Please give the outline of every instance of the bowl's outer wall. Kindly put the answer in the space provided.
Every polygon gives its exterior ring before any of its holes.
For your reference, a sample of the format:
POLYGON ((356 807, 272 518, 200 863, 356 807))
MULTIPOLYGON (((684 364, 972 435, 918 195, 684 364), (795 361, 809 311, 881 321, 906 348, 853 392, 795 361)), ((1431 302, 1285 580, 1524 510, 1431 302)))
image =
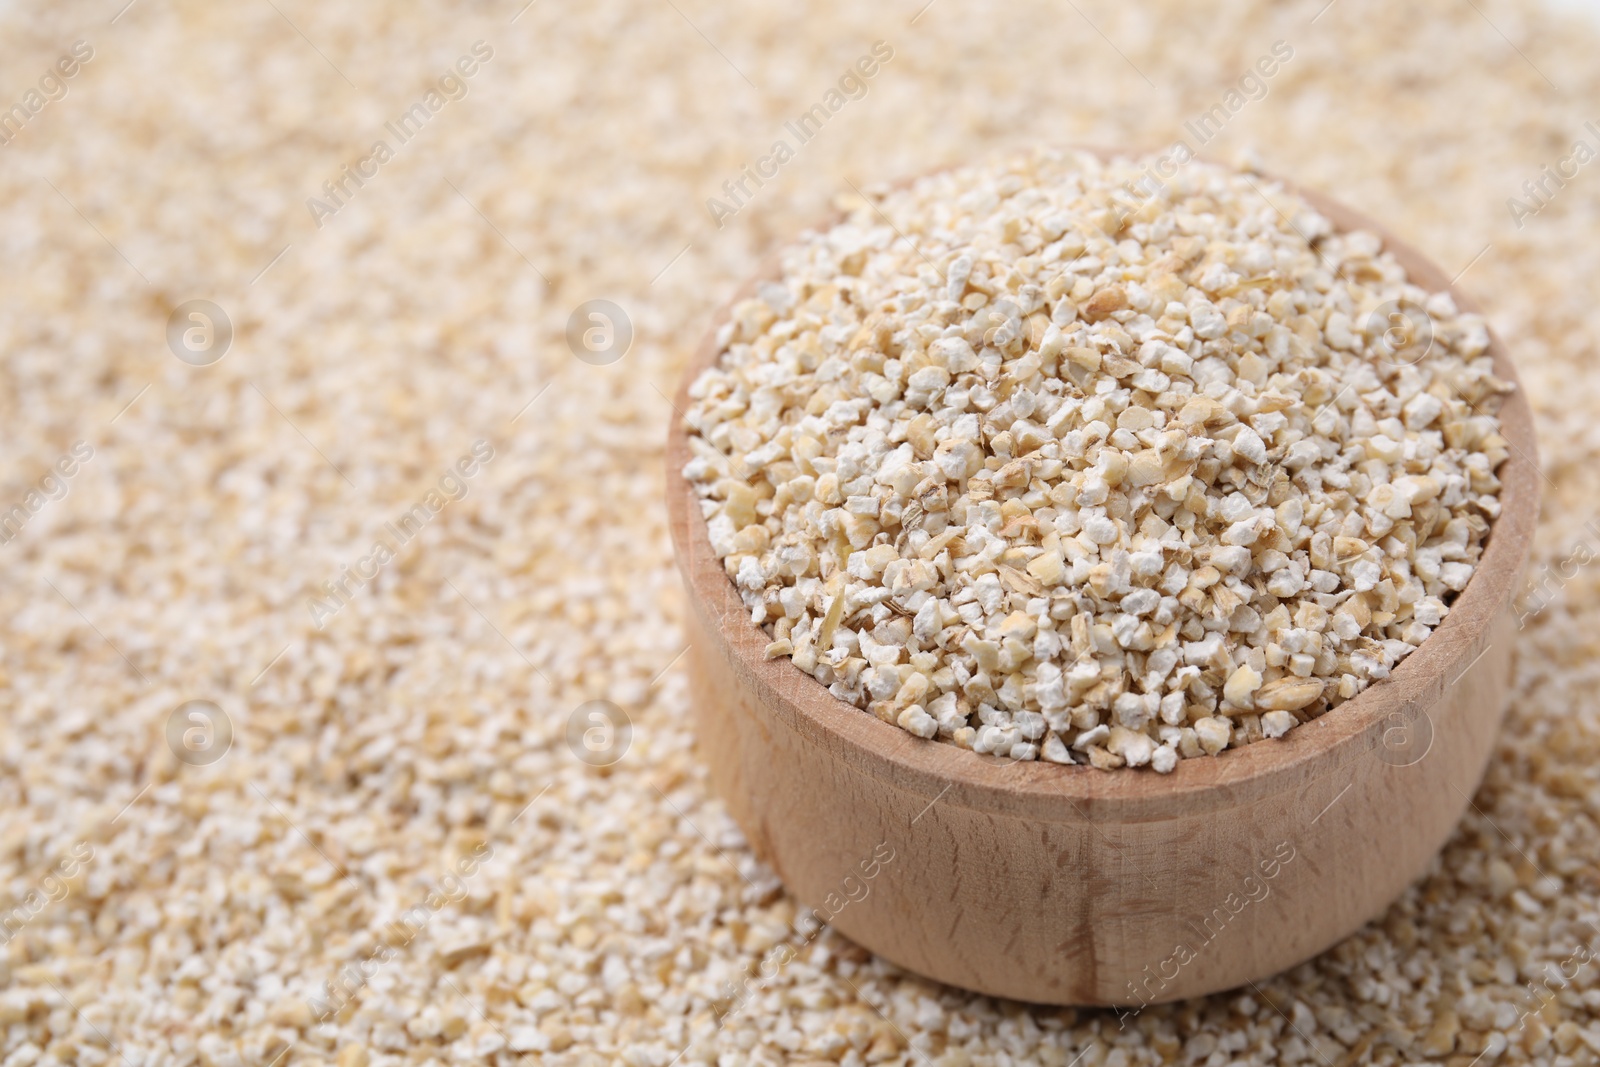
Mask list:
MULTIPOLYGON (((1530 546, 1539 498, 1531 413, 1520 390, 1500 411, 1513 456, 1502 466, 1502 508, 1479 568, 1442 627, 1386 681, 1283 738, 1180 764, 1172 775, 1018 764, 919 739, 838 701, 787 660, 765 660, 766 637, 749 617, 711 548, 692 490, 680 476, 688 454, 683 427, 674 422, 667 448, 667 498, 674 541, 692 607, 690 673, 699 742, 716 788, 756 850, 795 895, 848 937, 906 968, 964 988, 1035 1002, 1134 1005, 1198 995, 1260 979, 1317 954, 1377 915, 1423 871, 1470 801, 1491 752, 1510 682, 1515 624, 1512 602, 1530 546)), ((1300 192, 1340 228, 1377 231, 1414 281, 1434 291, 1450 288, 1442 270, 1368 220, 1326 197, 1300 192)), ((677 407, 685 409, 687 382, 717 355, 712 331, 686 374, 677 407)), ((1493 352, 1499 376, 1515 381, 1514 368, 1497 340, 1493 352)))
POLYGON ((1428 713, 1398 713, 1349 758, 1235 807, 1140 821, 1085 820, 1067 800, 1057 821, 969 808, 862 770, 770 709, 774 695, 733 656, 716 629, 701 622, 689 655, 698 738, 715 787, 756 850, 795 895, 857 943, 912 971, 986 994, 1042 1003, 1135 1005, 1205 994, 1271 975, 1317 954, 1380 913, 1423 869, 1449 833, 1479 781, 1501 718, 1511 666, 1513 618, 1508 607, 1497 621, 1486 650, 1428 713))

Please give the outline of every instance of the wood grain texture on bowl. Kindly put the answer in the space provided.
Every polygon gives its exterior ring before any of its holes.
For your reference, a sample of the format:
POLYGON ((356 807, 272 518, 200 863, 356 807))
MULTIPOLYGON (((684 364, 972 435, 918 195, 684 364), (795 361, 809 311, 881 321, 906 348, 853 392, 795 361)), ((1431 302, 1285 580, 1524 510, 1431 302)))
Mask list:
MULTIPOLYGON (((1502 505, 1475 573, 1441 626, 1384 681, 1280 738, 1179 762, 1172 774, 1013 761, 914 736, 836 698, 787 658, 765 659, 768 637, 751 618, 711 547, 693 488, 681 476, 690 455, 681 419, 670 430, 666 457, 669 521, 691 605, 691 682, 698 740, 714 786, 755 849, 792 893, 851 939, 909 970, 964 988, 1025 1001, 1083 1005, 1137 1005, 1205 994, 1268 976, 1318 954, 1382 912, 1424 869, 1452 830, 1480 781, 1506 705, 1516 628, 1512 606, 1537 519, 1539 490, 1531 412, 1520 388, 1505 399, 1499 415, 1511 454, 1499 470, 1502 505)), ((1452 290, 1447 274, 1377 225, 1326 197, 1290 187, 1342 229, 1376 232, 1413 282, 1433 291, 1452 290)), ((716 337, 729 302, 688 367, 675 403, 686 411, 688 383, 719 356, 716 337)), ((1504 346, 1495 338, 1490 349, 1498 377, 1517 381, 1504 346)), ((738 295, 777 273, 775 263, 738 295)))

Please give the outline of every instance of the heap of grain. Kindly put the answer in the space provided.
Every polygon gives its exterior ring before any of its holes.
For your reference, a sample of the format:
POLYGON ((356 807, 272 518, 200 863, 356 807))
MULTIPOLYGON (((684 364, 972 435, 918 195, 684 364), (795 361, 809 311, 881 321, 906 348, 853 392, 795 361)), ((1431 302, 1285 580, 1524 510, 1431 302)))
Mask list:
POLYGON ((701 497, 713 547, 771 645, 837 696, 915 734, 1014 759, 1173 770, 1178 760, 1280 735, 1380 680, 1439 625, 1470 578, 1498 507, 1496 468, 1506 454, 1494 412, 1507 386, 1493 378, 1484 321, 1412 283, 1372 233, 1341 233, 1306 203, 1256 176, 1194 161, 1162 183, 1138 160, 1105 162, 1082 152, 1041 154, 929 176, 870 203, 855 199, 839 223, 785 250, 780 276, 737 305, 719 338, 720 356, 692 385, 690 481, 701 497))

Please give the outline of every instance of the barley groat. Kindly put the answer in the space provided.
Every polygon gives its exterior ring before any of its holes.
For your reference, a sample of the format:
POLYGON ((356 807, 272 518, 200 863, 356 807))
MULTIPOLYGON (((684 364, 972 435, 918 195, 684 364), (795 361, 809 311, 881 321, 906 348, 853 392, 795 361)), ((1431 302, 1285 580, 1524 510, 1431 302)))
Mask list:
POLYGON ((12 5, 0 11, 11 104, 80 36, 97 55, 6 149, 5 390, 7 507, 80 437, 96 455, 2 553, 0 911, 25 906, 81 839, 96 850, 69 897, 42 907, 0 952, 0 1058, 12 1063, 395 1066, 414 1063, 673 1064, 1129 1067, 1304 1064, 1588 1067, 1600 1052, 1597 620, 1600 568, 1588 561, 1600 458, 1596 357, 1599 182, 1593 161, 1518 229, 1505 203, 1580 136, 1600 87, 1600 34, 1578 14, 1496 3, 1078 4, 1121 55, 1064 5, 1040 3, 782 6, 620 2, 568 5, 162 4, 12 5), (824 930, 814 935, 711 798, 692 748, 679 586, 658 495, 669 394, 717 301, 852 179, 921 172, 1035 140, 1154 145, 1171 143, 1281 35, 1295 56, 1204 150, 1219 159, 1244 151, 1393 225, 1479 297, 1509 345, 1537 414, 1548 479, 1533 574, 1547 592, 1517 635, 1517 696, 1475 804, 1425 880, 1343 945, 1256 987, 1132 1015, 1032 1008, 927 983, 824 930), (505 446, 466 501, 445 510, 423 544, 306 644, 306 597, 481 433, 505 446), (303 206, 439 68, 481 33, 497 52, 485 75, 320 230, 303 206), (879 36, 897 59, 721 232, 706 224, 703 202, 879 36), (480 838, 496 857, 336 1021, 307 1020, 308 998, 373 950, 383 929, 480 838), (170 301, 205 295, 235 316, 237 348, 209 369, 178 364, 160 341, 167 311, 135 267, 170 301), (204 695, 236 717, 233 751, 209 769, 178 764, 160 732, 175 704, 204 695), (576 305, 603 295, 626 307, 638 334, 626 359, 607 369, 575 361, 562 332, 576 305), (602 696, 634 718, 634 749, 603 776, 566 749, 567 715, 602 696), (753 92, 683 18, 687 15, 764 92, 753 92), (284 16, 358 86, 348 86, 284 16))
POLYGON ((1140 160, 1103 161, 1087 152, 1045 152, 923 177, 786 251, 781 277, 733 309, 720 360, 692 384, 690 478, 701 497, 713 547, 772 646, 844 699, 918 735, 1016 759, 1173 770, 1178 760, 1280 735, 1383 678, 1440 623, 1470 576, 1498 507, 1495 469, 1507 453, 1493 413, 1506 386, 1492 377, 1484 321, 1413 285, 1372 233, 1343 233, 1294 195, 1268 199, 1257 176, 1195 161, 1164 183, 1140 160))

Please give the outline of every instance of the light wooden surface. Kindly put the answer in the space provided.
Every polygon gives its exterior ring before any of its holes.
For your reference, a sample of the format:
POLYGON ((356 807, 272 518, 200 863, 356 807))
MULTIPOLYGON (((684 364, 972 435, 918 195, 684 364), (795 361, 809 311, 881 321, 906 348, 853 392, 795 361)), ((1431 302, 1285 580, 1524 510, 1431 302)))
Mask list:
MULTIPOLYGON (((710 546, 692 490, 680 475, 689 455, 681 423, 673 424, 667 448, 667 497, 675 546, 692 608, 691 680, 698 741, 715 786, 755 849, 794 895, 859 944, 912 971, 971 990, 1027 1001, 1082 1005, 1137 1005, 1205 994, 1269 976, 1325 950, 1383 911, 1424 869, 1459 819, 1481 777, 1504 711, 1512 666, 1515 597, 1537 517, 1539 491, 1531 413, 1519 390, 1500 411, 1512 455, 1501 468, 1502 507, 1475 575, 1437 631, 1383 682, 1282 738, 1179 763, 1173 774, 1016 762, 913 736, 835 698, 787 659, 765 660, 766 635, 753 623, 710 546)), ((1417 283, 1433 291, 1449 288, 1449 277, 1411 248, 1386 236, 1385 244, 1417 283)), ((1327 198, 1299 191, 1340 229, 1385 230, 1327 198)), ((685 410, 687 383, 717 356, 714 324, 686 375, 676 405, 685 410)), ((1498 340, 1491 349, 1499 377, 1516 380, 1509 358, 1498 340)))

